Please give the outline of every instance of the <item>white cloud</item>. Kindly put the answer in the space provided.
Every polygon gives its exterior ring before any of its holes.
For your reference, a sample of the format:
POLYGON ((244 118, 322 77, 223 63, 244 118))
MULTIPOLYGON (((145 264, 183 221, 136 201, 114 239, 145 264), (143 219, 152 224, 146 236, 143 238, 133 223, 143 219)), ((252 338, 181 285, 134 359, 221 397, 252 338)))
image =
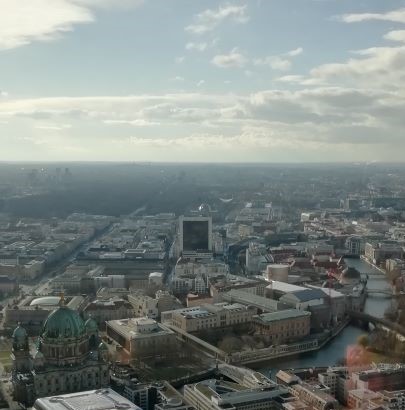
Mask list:
POLYGON ((383 21, 387 21, 401 23, 405 23, 405 8, 395 10, 384 13, 359 13, 345 14, 339 17, 340 20, 346 23, 352 23, 368 21, 377 20, 383 21))
POLYGON ((305 77, 301 75, 285 75, 287 76, 283 76, 276 79, 276 81, 280 82, 291 83, 301 83, 304 79, 305 77))
POLYGON ((34 41, 50 41, 59 38, 62 34, 72 31, 77 24, 91 23, 96 20, 91 8, 102 7, 118 7, 128 5, 136 6, 142 3, 137 0, 35 0, 0 0, 0 49, 11 49, 29 44, 34 41))
POLYGON ((205 80, 202 80, 198 81, 196 85, 198 86, 196 87, 201 87, 205 84, 205 80))
POLYGON ((388 40, 400 42, 405 42, 405 30, 394 30, 396 31, 391 31, 384 35, 384 38, 388 40))
MULTIPOLYGON (((266 90, 255 93, 249 96, 229 94, 182 93, 163 95, 147 95, 120 97, 91 97, 8 100, 0 105, 0 119, 11 123, 20 123, 32 124, 32 128, 45 127, 54 131, 67 121, 74 126, 68 132, 72 135, 87 127, 102 127, 102 124, 115 125, 129 125, 147 132, 148 128, 153 129, 153 135, 141 135, 145 137, 176 138, 180 135, 190 135, 203 127, 208 130, 213 130, 209 134, 239 135, 246 126, 260 128, 267 131, 279 139, 288 138, 289 144, 293 141, 309 141, 325 144, 357 144, 366 142, 370 144, 397 143, 402 147, 405 143, 403 139, 405 96, 395 92, 382 92, 340 87, 320 87, 295 91, 266 90), (38 123, 38 118, 48 118, 47 122, 38 123)), ((108 133, 109 127, 103 127, 103 132, 108 133)), ((29 127, 23 134, 30 136, 29 127)), ((81 135, 84 144, 87 139, 81 135)), ((264 136, 260 140, 264 145, 264 136)))
POLYGON ((267 64, 273 69, 275 70, 286 71, 290 70, 291 66, 292 65, 290 60, 284 59, 280 57, 274 57, 267 60, 267 64))
POLYGON ((181 76, 176 76, 172 78, 171 77, 170 81, 181 82, 185 81, 185 78, 181 76))
POLYGON ((235 23, 243 24, 249 20, 249 16, 247 14, 247 5, 235 5, 228 3, 221 6, 217 9, 208 9, 198 14, 194 18, 194 23, 185 28, 186 31, 196 34, 203 34, 213 30, 224 21, 229 20, 235 23))
POLYGON ((291 67, 291 61, 287 59, 277 56, 270 56, 268 57, 256 59, 254 61, 254 65, 259 66, 267 66, 273 69, 273 70, 288 71, 291 67))
POLYGON ((71 124, 39 124, 34 126, 35 129, 47 131, 60 131, 64 130, 69 129, 72 127, 71 124))
POLYGON ((214 56, 212 60, 211 59, 211 63, 219 67, 224 68, 239 68, 244 66, 247 62, 248 61, 246 57, 240 52, 236 49, 234 49, 228 54, 222 54, 214 56))
POLYGON ((208 46, 208 44, 204 42, 198 43, 192 42, 188 42, 185 47, 185 49, 190 51, 195 50, 193 51, 198 51, 202 52, 206 50, 208 46))
POLYGON ((183 56, 179 56, 181 57, 176 57, 175 59, 175 63, 177 64, 181 64, 185 61, 185 57, 183 56))
POLYGON ((74 3, 90 7, 99 8, 114 8, 129 9, 138 7, 145 2, 143 0, 70 0, 74 3))
POLYGON ((130 120, 103 120, 103 123, 109 125, 129 125, 137 127, 144 127, 157 126, 161 124, 158 122, 149 121, 141 118, 140 119, 130 120))
POLYGON ((254 65, 259 66, 267 66, 273 69, 273 70, 286 71, 290 70, 292 65, 291 59, 303 53, 303 47, 299 47, 289 51, 283 54, 274 56, 268 56, 264 58, 258 58, 254 60, 254 65))
POLYGON ((9 95, 9 93, 5 91, 0 90, 0 98, 7 98, 9 95))
POLYGON ((293 50, 288 51, 286 54, 287 56, 294 57, 302 54, 304 50, 303 49, 302 47, 299 47, 293 50))
POLYGON ((342 84, 353 83, 358 87, 373 88, 386 88, 384 89, 398 88, 400 84, 405 85, 405 74, 403 69, 405 66, 405 46, 397 47, 374 47, 362 50, 356 52, 361 58, 352 58, 343 63, 334 63, 321 65, 311 70, 311 76, 314 79, 342 84))

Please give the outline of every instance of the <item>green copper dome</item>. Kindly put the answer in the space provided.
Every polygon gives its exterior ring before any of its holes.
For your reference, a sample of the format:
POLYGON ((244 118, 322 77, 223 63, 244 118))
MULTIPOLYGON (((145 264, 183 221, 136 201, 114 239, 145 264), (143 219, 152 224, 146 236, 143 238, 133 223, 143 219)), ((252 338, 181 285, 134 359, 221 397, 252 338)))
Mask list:
POLYGON ((43 326, 41 334, 42 338, 79 338, 86 334, 84 322, 78 313, 62 305, 48 316, 43 326))
POLYGON ((18 325, 15 329, 12 336, 13 339, 17 339, 22 340, 27 337, 27 333, 25 329, 19 324, 18 325))
POLYGON ((98 330, 98 326, 96 322, 93 318, 89 317, 86 321, 85 324, 85 328, 86 326, 87 331, 92 332, 97 332, 98 330))

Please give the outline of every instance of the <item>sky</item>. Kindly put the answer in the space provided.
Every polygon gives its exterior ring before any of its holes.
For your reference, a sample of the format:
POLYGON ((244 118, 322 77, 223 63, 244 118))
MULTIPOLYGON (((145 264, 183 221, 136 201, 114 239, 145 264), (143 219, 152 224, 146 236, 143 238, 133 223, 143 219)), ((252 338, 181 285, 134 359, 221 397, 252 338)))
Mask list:
POLYGON ((195 162, 302 162, 404 161, 405 149, 405 0, 250 0, 224 1, 202 0, 0 0, 0 161, 140 161, 195 162))

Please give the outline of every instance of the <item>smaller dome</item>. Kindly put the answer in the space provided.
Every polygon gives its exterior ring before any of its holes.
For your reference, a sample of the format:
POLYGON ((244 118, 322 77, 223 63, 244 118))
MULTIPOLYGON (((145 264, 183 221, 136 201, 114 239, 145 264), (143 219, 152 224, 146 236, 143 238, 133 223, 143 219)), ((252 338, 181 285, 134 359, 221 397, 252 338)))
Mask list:
POLYGON ((202 203, 198 208, 199 213, 203 215, 208 216, 211 214, 211 209, 210 205, 206 203, 202 203))
POLYGON ((18 325, 13 332, 12 338, 21 340, 26 338, 27 337, 28 337, 26 330, 19 324, 18 325))
POLYGON ((77 312, 70 309, 63 305, 51 313, 45 321, 41 334, 42 338, 58 339, 61 338, 79 338, 85 335, 86 330, 85 327, 84 322, 77 312))
POLYGON ((98 326, 96 322, 93 318, 89 317, 86 321, 85 324, 86 330, 89 331, 98 331, 98 326))
POLYGON ((108 349, 107 345, 103 342, 102 341, 99 345, 98 349, 101 351, 108 351, 108 349))

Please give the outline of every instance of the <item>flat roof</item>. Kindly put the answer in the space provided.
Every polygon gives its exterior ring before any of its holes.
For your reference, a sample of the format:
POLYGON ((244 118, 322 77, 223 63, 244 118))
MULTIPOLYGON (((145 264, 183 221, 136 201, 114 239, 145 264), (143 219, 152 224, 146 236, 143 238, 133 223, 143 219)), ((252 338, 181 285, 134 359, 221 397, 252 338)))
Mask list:
POLYGON ((265 313, 258 316, 259 319, 264 322, 272 322, 276 321, 292 319, 297 318, 309 316, 311 315, 311 313, 307 311, 303 311, 295 309, 287 309, 289 310, 276 311, 278 312, 265 313))
POLYGON ((152 319, 146 318, 133 318, 131 319, 123 319, 107 321, 107 327, 109 327, 127 339, 136 339, 154 337, 166 335, 175 333, 170 329, 152 319), (148 326, 156 325, 155 328, 147 332, 138 332, 137 324, 148 326))
POLYGON ((328 297, 330 295, 331 298, 340 298, 340 297, 344 298, 345 296, 344 294, 328 287, 319 287, 311 285, 307 285, 311 288, 315 289, 319 289, 325 293, 328 297))
POLYGON ((223 294, 223 298, 226 300, 236 301, 240 303, 243 303, 248 305, 252 305, 271 312, 276 311, 284 305, 281 302, 268 298, 261 296, 256 295, 245 291, 236 289, 233 289, 223 294))
POLYGON ((272 386, 256 389, 244 386, 237 383, 224 381, 222 380, 209 379, 188 386, 197 390, 205 396, 209 400, 222 408, 227 408, 230 406, 241 405, 247 403, 268 401, 287 393, 289 391, 282 387, 275 388, 272 386))
POLYGON ((275 281, 273 280, 267 288, 268 289, 281 292, 288 293, 296 291, 303 290, 307 289, 307 288, 300 286, 295 285, 284 282, 279 281, 275 281))
POLYGON ((118 409, 123 410, 132 410, 130 409, 142 410, 137 406, 108 387, 104 389, 93 390, 76 393, 67 394, 42 398, 36 400, 33 409, 36 410, 112 410, 118 409))
POLYGON ((300 302, 307 302, 316 299, 323 299, 327 296, 326 295, 322 290, 318 289, 308 289, 308 288, 301 290, 292 292, 281 297, 281 300, 288 299, 286 298, 294 297, 300 302))

